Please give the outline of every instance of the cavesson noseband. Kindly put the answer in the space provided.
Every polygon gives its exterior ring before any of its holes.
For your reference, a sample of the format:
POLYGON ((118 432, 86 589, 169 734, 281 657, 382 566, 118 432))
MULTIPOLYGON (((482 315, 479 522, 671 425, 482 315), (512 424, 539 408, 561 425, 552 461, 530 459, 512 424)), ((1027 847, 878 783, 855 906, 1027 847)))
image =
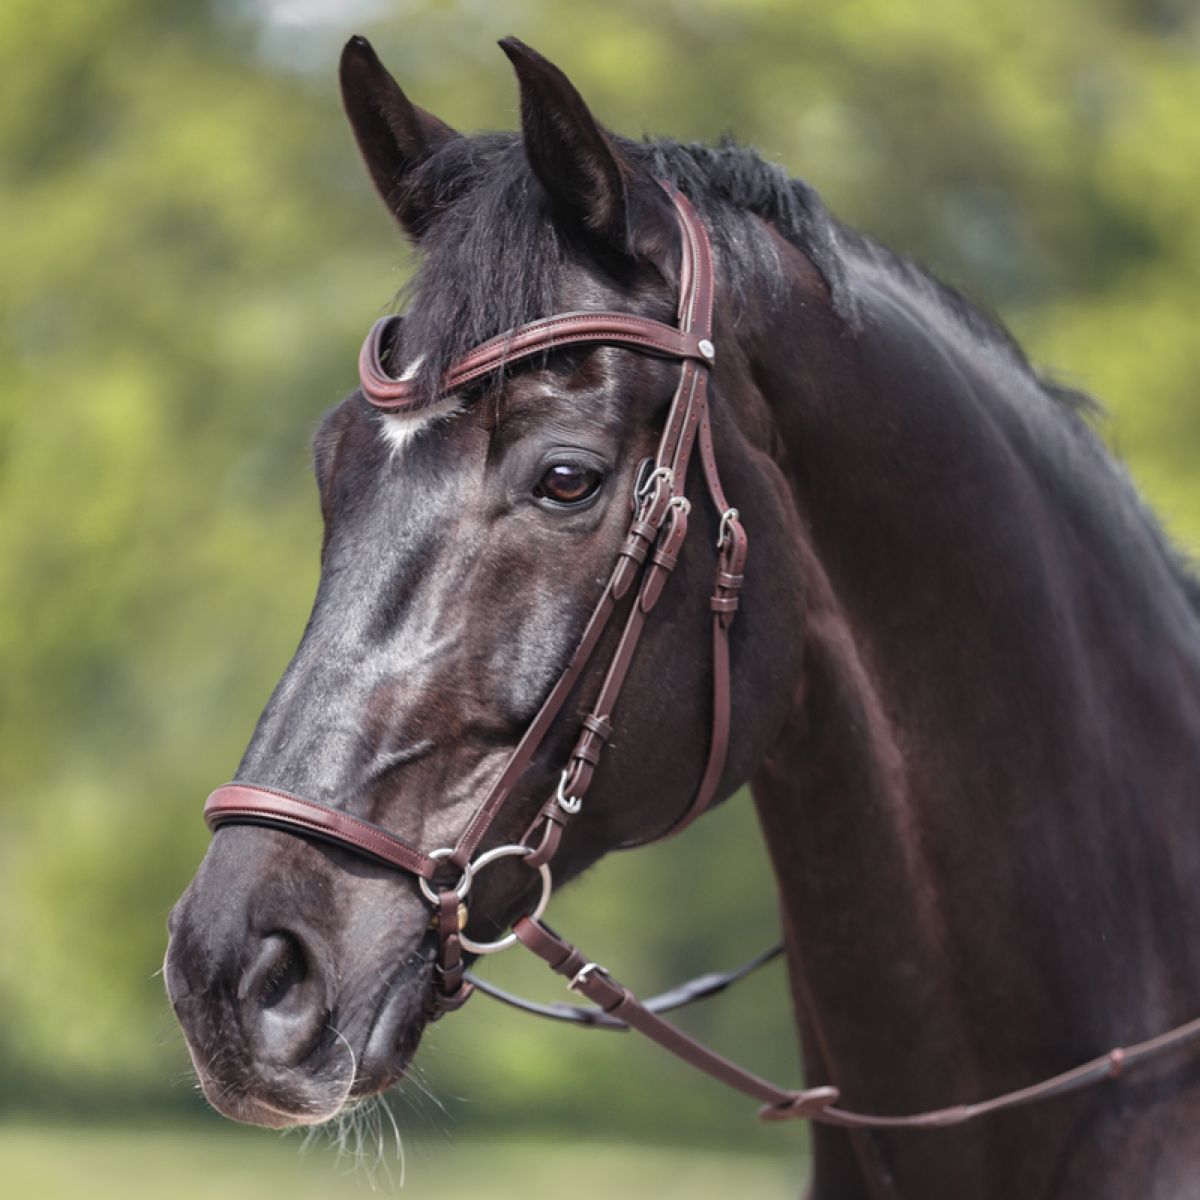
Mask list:
MULTIPOLYGON (((510 365, 562 346, 590 343, 616 345, 681 362, 680 377, 654 459, 635 482, 634 511, 615 565, 573 655, 454 846, 425 852, 381 827, 328 804, 247 783, 229 783, 211 793, 204 816, 213 832, 228 824, 260 824, 333 843, 373 861, 413 874, 433 911, 438 941, 430 1015, 436 1017, 461 1006, 476 987, 526 1010, 596 1028, 635 1029, 686 1062, 762 1103, 763 1119, 806 1118, 851 1128, 938 1127, 1078 1089, 1118 1073, 1125 1066, 1200 1033, 1200 1019, 1139 1045, 1112 1051, 1049 1080, 989 1100, 906 1116, 873 1116, 836 1108, 837 1088, 783 1089, 730 1062, 684 1034, 658 1014, 720 990, 781 952, 777 946, 732 973, 702 977, 651 1001, 641 1001, 607 971, 550 930, 541 919, 551 892, 550 865, 569 820, 580 811, 612 727, 613 713, 647 619, 674 568, 687 533, 690 504, 685 494, 689 464, 697 444, 709 497, 720 519, 712 596, 712 699, 709 747, 701 782, 688 808, 659 838, 679 832, 705 811, 715 797, 725 765, 730 723, 729 631, 737 611, 748 545, 744 526, 723 492, 714 452, 706 387, 716 354, 713 338, 714 267, 707 232, 686 197, 664 183, 676 213, 681 243, 678 325, 614 312, 573 312, 536 320, 483 343, 452 365, 442 381, 448 393, 510 365), (615 651, 555 789, 519 842, 478 852, 497 817, 524 775, 620 606, 629 608, 615 651), (517 856, 541 876, 541 893, 533 911, 500 939, 482 944, 465 935, 466 902, 474 877, 494 860, 517 856), (518 941, 539 956, 597 1009, 566 1005, 538 1006, 468 977, 463 953, 490 954, 518 941), (450 887, 438 882, 446 869, 459 875, 450 887)), ((418 397, 416 383, 390 376, 383 363, 397 317, 384 317, 370 329, 358 361, 365 399, 384 412, 409 411, 418 397)))

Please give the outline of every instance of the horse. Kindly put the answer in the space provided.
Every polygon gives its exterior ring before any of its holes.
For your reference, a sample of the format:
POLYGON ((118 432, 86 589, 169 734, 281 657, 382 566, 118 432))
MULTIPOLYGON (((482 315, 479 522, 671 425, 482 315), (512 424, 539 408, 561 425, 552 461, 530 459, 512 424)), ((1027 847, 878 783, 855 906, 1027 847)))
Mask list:
MULTIPOLYGON (((1200 1058, 1185 1040, 1136 1063, 1113 1051, 1107 1078, 1077 1090, 1043 1087, 1035 1103, 945 1127, 887 1125, 887 1117, 1021 1091, 1135 1039, 1150 1039, 1200 1014, 1200 587, 1094 429, 1091 400, 1040 375, 998 322, 916 266, 839 223, 815 193, 754 151, 614 136, 559 69, 515 38, 501 43, 518 76, 521 131, 464 137, 411 102, 361 37, 346 45, 339 68, 344 108, 378 194, 422 255, 404 315, 369 338, 363 386, 327 413, 313 439, 322 517, 321 576, 310 620, 243 756, 219 830, 171 917, 165 976, 202 1088, 212 1106, 233 1119, 276 1128, 330 1118, 403 1077, 440 994, 452 1009, 470 950, 513 939, 531 944, 541 927, 549 857, 562 884, 616 849, 654 840, 749 782, 776 879, 794 1014, 806 1082, 794 1115, 819 1115, 832 1098, 882 1116, 872 1125, 816 1124, 809 1194, 815 1199, 1186 1196, 1200 1168, 1200 1058), (622 656, 619 621, 591 637, 596 604, 638 605, 614 594, 614 560, 659 574, 637 653, 623 660, 620 704, 596 718, 609 664, 622 656), (725 484, 729 508, 703 503, 704 479, 662 467, 656 451, 681 389, 708 386, 704 474, 725 484), (626 334, 539 345, 522 358, 504 333, 567 312, 593 330, 601 314, 621 314, 626 334), (676 308, 696 285, 688 229, 712 241, 711 338, 698 337, 676 308), (719 754, 720 663, 709 629, 724 628, 727 726, 719 754), (493 356, 475 373, 455 374, 491 338, 493 356), (451 848, 500 853, 488 872, 451 848), (630 534, 650 505, 659 504, 658 525, 630 534), (515 754, 550 697, 528 753, 515 754), (477 828, 480 796, 501 796, 477 828), (690 519, 687 545, 663 545, 690 519)), ((580 957, 550 955, 593 1000, 614 984, 580 957)), ((631 1022, 645 1012, 626 992, 612 1002, 631 1022)))

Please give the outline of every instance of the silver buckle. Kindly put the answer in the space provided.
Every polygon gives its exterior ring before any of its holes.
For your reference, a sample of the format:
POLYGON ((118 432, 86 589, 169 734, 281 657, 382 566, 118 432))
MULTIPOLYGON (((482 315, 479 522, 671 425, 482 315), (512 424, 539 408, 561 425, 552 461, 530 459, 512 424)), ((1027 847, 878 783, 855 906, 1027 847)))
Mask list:
POLYGON ((582 809, 582 797, 565 795, 565 786, 570 773, 570 767, 566 767, 561 773, 556 792, 557 803, 562 811, 568 815, 575 815, 582 809))
POLYGON ((648 475, 637 492, 638 500, 644 500, 652 494, 655 489, 657 480, 662 479, 666 481, 669 487, 673 486, 674 478, 673 470, 669 467, 663 466, 658 466, 648 475))
POLYGON ((717 548, 722 549, 730 535, 730 530, 733 524, 739 520, 740 514, 736 508, 731 507, 721 514, 717 544, 717 548))
POLYGON ((567 985, 568 991, 578 992, 581 986, 591 974, 597 971, 611 979, 609 972, 600 964, 596 962, 588 962, 575 974, 567 985))

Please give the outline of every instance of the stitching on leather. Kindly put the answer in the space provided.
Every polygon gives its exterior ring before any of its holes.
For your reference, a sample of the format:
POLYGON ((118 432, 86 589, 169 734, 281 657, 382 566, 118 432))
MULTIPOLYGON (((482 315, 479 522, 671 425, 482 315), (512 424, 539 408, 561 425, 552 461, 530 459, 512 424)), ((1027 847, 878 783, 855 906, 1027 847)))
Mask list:
MULTIPOLYGON (((517 361, 561 346, 593 341, 605 341, 651 349, 670 357, 690 362, 698 357, 693 330, 679 329, 651 319, 626 316, 614 313, 581 313, 543 319, 483 343, 460 361, 473 365, 451 367, 445 378, 444 391, 453 391, 506 363, 517 361), (554 329, 572 326, 578 327, 568 334, 553 334, 554 329), (531 336, 533 341, 516 345, 531 336)), ((361 378, 364 393, 380 407, 401 407, 413 394, 413 385, 407 380, 397 380, 383 374, 379 368, 376 339, 368 335, 370 351, 365 364, 371 378, 361 378)))
POLYGON ((258 809, 252 806, 216 803, 214 814, 219 820, 224 814, 271 816, 288 821, 294 821, 316 829, 329 830, 341 834, 341 830, 332 827, 342 824, 348 824, 355 837, 347 839, 367 848, 382 847, 397 859, 403 858, 422 867, 421 874, 432 873, 435 864, 429 857, 387 831, 344 811, 277 789, 234 783, 217 790, 216 795, 227 788, 245 791, 255 791, 289 801, 321 815, 310 819, 289 814, 275 814, 258 809))
POLYGON ((289 814, 280 814, 257 808, 225 807, 218 814, 218 826, 229 820, 251 819, 267 821, 277 821, 310 829, 317 833, 335 833, 340 841, 347 842, 387 861, 404 861, 405 868, 422 877, 432 877, 434 864, 419 852, 409 850, 406 854, 387 855, 381 852, 371 839, 355 835, 356 831, 345 831, 334 828, 318 820, 312 820, 289 814))

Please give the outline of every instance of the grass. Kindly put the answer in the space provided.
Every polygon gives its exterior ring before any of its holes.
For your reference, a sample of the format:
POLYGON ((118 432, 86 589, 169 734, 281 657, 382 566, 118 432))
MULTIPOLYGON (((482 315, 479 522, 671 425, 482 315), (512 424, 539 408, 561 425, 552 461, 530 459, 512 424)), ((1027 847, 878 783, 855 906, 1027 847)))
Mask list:
POLYGON ((404 1188, 393 1142, 390 1156, 375 1166, 376 1146, 361 1160, 318 1141, 303 1152, 301 1138, 233 1128, 100 1126, 93 1124, 9 1123, 0 1126, 0 1190, 8 1200, 141 1200, 337 1200, 385 1195, 444 1200, 539 1200, 546 1198, 625 1200, 745 1196, 760 1200, 791 1200, 801 1192, 804 1162, 704 1149, 579 1140, 444 1140, 435 1145, 428 1139, 407 1146, 404 1188))

